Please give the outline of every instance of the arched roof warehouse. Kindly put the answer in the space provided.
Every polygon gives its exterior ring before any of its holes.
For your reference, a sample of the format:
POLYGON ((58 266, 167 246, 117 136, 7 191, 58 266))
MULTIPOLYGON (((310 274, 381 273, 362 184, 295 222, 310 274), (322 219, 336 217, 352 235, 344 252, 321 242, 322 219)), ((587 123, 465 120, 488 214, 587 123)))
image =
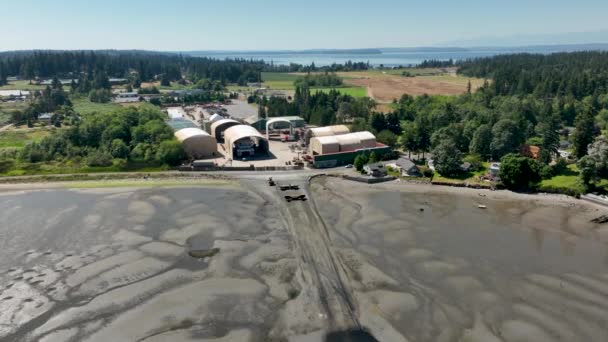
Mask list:
POLYGON ((208 158, 217 155, 217 144, 216 139, 206 132, 198 128, 185 128, 175 132, 175 136, 183 145, 184 149, 191 159, 195 159, 208 158))
POLYGON ((211 128, 211 135, 217 139, 215 140, 221 141, 223 136, 223 133, 232 126, 241 125, 238 121, 231 119, 222 119, 216 121, 212 123, 211 128))
POLYGON ((235 148, 235 144, 241 140, 247 138, 253 141, 255 145, 255 152, 267 154, 268 152, 268 142, 266 138, 257 130, 251 126, 245 125, 239 125, 228 128, 224 133, 224 143, 225 149, 230 156, 234 156, 235 148))
POLYGON ((326 136, 341 135, 350 133, 350 131, 348 127, 344 125, 334 125, 336 126, 331 126, 311 128, 310 130, 312 134, 312 137, 319 137, 326 136))
POLYGON ((305 135, 305 141, 308 147, 310 144, 310 139, 314 137, 319 137, 339 135, 351 133, 348 127, 344 125, 333 125, 335 126, 330 126, 310 128, 305 135))
POLYGON ((313 154, 319 154, 319 155, 343 152, 359 150, 360 149, 373 148, 377 147, 376 138, 371 132, 356 132, 347 134, 329 136, 313 137, 310 141, 310 147, 313 154))

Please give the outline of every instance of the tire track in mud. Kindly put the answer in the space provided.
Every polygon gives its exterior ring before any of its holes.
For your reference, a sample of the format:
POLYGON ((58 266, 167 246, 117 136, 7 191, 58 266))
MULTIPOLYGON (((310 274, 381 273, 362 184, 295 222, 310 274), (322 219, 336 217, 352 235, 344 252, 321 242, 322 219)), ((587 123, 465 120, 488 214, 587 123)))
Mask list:
MULTIPOLYGON (((259 183, 251 187, 262 197, 271 202, 275 202, 286 223, 294 241, 296 258, 300 259, 298 263, 303 282, 302 287, 302 293, 310 293, 312 301, 316 299, 317 303, 310 302, 306 305, 314 306, 320 304, 321 308, 320 317, 323 313, 327 319, 324 328, 328 331, 343 331, 362 328, 359 322, 356 302, 351 290, 345 267, 333 249, 328 229, 319 212, 312 196, 308 182, 302 180, 291 183, 299 186, 301 190, 297 191, 280 191, 277 186, 269 191, 260 189, 259 183), (295 201, 288 203, 282 198, 285 194, 306 194, 308 201, 295 201)), ((268 185, 264 185, 268 190, 268 185)))

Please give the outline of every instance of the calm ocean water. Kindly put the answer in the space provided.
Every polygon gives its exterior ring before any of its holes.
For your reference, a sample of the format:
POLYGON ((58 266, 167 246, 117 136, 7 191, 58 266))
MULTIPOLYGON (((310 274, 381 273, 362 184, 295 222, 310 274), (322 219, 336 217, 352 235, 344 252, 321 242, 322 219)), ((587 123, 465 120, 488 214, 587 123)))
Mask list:
POLYGON ((339 64, 343 64, 348 61, 357 62, 368 62, 374 66, 378 66, 383 65, 389 67, 415 65, 429 59, 447 60, 452 59, 456 60, 497 55, 499 51, 461 51, 457 52, 384 52, 380 54, 328 54, 324 53, 320 54, 278 53, 267 52, 263 53, 205 53, 197 54, 197 56, 206 56, 223 59, 228 58, 240 58, 261 60, 278 65, 288 65, 292 63, 305 65, 309 65, 314 62, 316 66, 326 66, 334 63, 339 64))
POLYGON ((257 52, 245 51, 241 52, 199 51, 188 52, 194 56, 205 56, 223 59, 228 58, 240 58, 261 60, 278 65, 288 65, 292 63, 308 65, 314 62, 316 66, 326 66, 334 63, 342 64, 348 61, 357 62, 368 62, 374 66, 383 65, 389 67, 416 65, 425 60, 447 60, 451 59, 458 60, 492 56, 500 54, 528 52, 533 53, 548 53, 564 51, 574 51, 598 49, 606 50, 608 45, 597 46, 593 45, 557 45, 553 46, 546 46, 479 48, 415 48, 375 49, 376 53, 355 51, 356 52, 341 51, 337 53, 312 51, 302 52, 278 51, 263 51, 257 52))

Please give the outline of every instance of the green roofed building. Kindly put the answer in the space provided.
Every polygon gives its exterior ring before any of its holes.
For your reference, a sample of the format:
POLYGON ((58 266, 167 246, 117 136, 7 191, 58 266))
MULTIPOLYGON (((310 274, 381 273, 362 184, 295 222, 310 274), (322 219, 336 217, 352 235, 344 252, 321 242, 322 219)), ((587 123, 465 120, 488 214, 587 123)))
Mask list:
POLYGON ((169 120, 165 122, 175 131, 178 131, 185 128, 201 128, 198 126, 193 122, 189 120, 169 120))
POLYGON ((247 124, 255 128, 259 131, 266 131, 266 126, 269 121, 275 122, 272 124, 273 128, 278 129, 289 128, 289 123, 291 123, 295 129, 296 128, 304 127, 306 123, 303 118, 296 116, 272 117, 266 118, 259 118, 257 115, 244 119, 247 124))

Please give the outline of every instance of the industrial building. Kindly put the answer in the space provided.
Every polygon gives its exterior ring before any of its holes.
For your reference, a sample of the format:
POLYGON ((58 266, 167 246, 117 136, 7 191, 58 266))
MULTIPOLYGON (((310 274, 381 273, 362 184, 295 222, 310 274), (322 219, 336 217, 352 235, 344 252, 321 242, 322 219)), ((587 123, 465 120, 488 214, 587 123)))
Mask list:
POLYGON ((170 119, 172 120, 176 120, 185 119, 186 115, 184 108, 180 107, 170 107, 172 108, 167 108, 167 112, 170 119))
POLYGON ((228 128, 223 133, 225 150, 226 150, 229 157, 240 159, 246 157, 252 157, 264 155, 268 155, 269 149, 268 141, 265 138, 259 131, 252 127, 247 125, 240 125, 240 124, 228 128))
POLYGON ((312 138, 319 137, 341 135, 351 133, 348 127, 344 125, 336 125, 334 126, 330 126, 310 128, 305 135, 305 141, 308 146, 312 138))
POLYGON ((313 137, 310 142, 310 149, 313 155, 319 155, 351 151, 360 149, 373 148, 377 147, 375 136, 369 132, 354 132, 356 133, 351 133, 339 135, 313 137))
POLYGON ((391 151, 391 148, 377 142, 375 136, 369 132, 357 132, 339 135, 331 135, 315 137, 311 138, 309 147, 312 155, 315 167, 333 167, 343 165, 352 164, 357 155, 364 153, 369 153, 374 152, 378 158, 391 151))
POLYGON ((225 131, 234 126, 241 125, 238 121, 231 119, 222 119, 216 121, 211 124, 209 133, 219 142, 224 142, 224 137, 225 131))
POLYGON ((270 129, 299 128, 303 128, 306 124, 304 119, 298 116, 286 116, 280 117, 260 118, 256 115, 245 119, 244 121, 248 124, 257 129, 261 132, 266 132, 270 129))
POLYGON ((185 151, 191 159, 197 159, 208 158, 217 156, 217 144, 216 139, 206 132, 198 128, 189 127, 181 129, 175 132, 175 136, 183 145, 185 151))

